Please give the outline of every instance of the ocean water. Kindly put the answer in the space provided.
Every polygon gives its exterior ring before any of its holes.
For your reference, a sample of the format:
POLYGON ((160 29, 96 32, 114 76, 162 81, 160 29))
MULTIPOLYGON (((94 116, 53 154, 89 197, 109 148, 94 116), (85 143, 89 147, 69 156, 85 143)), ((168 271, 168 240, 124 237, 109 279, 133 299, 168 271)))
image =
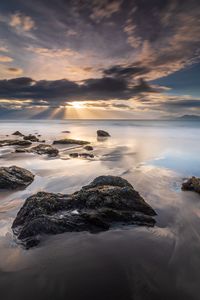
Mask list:
POLYGON ((24 299, 53 300, 86 300, 100 299, 109 300, 158 300, 181 299, 198 300, 200 293, 200 196, 194 193, 181 191, 181 185, 184 179, 192 175, 200 176, 200 122, 166 121, 128 121, 110 120, 94 121, 87 120, 75 121, 54 121, 0 122, 0 140, 18 130, 25 134, 42 134, 41 139, 45 139, 47 144, 56 139, 64 137, 87 140, 91 142, 94 147, 95 158, 90 160, 82 159, 70 159, 68 153, 82 149, 63 146, 59 146, 60 152, 60 158, 50 158, 33 154, 14 153, 14 147, 0 147, 0 166, 7 166, 16 165, 31 170, 35 175, 35 181, 23 191, 0 191, 0 294, 2 300, 24 299), (15 243, 12 233, 11 226, 18 211, 27 197, 39 191, 70 193, 78 190, 99 175, 116 175, 121 176, 128 180, 134 187, 157 212, 156 221, 156 226, 152 228, 129 226, 110 230, 99 234, 81 233, 66 233, 54 236, 46 236, 39 246, 27 251, 15 243), (102 129, 107 131, 111 134, 110 138, 103 140, 96 140, 96 129, 102 129), (71 133, 61 133, 69 129, 71 133))

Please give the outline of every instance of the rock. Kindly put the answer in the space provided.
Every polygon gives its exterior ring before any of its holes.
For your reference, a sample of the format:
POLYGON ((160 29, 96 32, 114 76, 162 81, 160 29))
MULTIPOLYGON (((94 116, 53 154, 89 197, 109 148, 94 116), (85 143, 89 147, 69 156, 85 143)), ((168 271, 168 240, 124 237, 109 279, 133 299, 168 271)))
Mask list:
POLYGON ((23 139, 26 140, 33 142, 39 142, 39 140, 35 135, 29 134, 28 136, 24 136, 23 139))
POLYGON ((66 130, 67 131, 62 131, 62 133, 72 133, 70 131, 66 130))
POLYGON ((80 153, 74 152, 76 153, 70 153, 69 156, 73 158, 79 158, 77 157, 86 158, 94 158, 94 155, 90 153, 80 153))
POLYGON ((48 156, 54 157, 58 155, 59 154, 59 150, 54 147, 50 146, 52 145, 43 144, 39 144, 39 145, 33 147, 28 151, 31 152, 36 153, 40 155, 45 154, 50 155, 48 156))
POLYGON ((24 136, 21 132, 17 131, 16 131, 11 135, 13 135, 22 136, 20 137, 24 136))
POLYGON ((71 153, 68 155, 72 158, 76 158, 80 155, 77 153, 71 153))
POLYGON ((16 148, 15 151, 17 153, 24 153, 28 152, 28 150, 24 148, 16 148))
POLYGON ((93 149, 93 147, 88 145, 83 148, 87 151, 92 151, 93 149))
POLYGON ((0 147, 7 146, 16 146, 14 145, 18 146, 29 147, 32 143, 30 141, 22 140, 1 140, 0 143, 0 147))
POLYGON ((79 157, 84 158, 94 158, 94 155, 90 153, 81 153, 80 152, 79 157))
POLYGON ((97 130, 97 136, 100 137, 110 137, 110 134, 107 132, 103 130, 97 130))
POLYGON ((26 152, 27 153, 35 153, 40 155, 47 154, 48 156, 55 157, 59 154, 59 150, 54 147, 50 146, 52 145, 42 144, 40 144, 38 145, 28 149, 23 149, 17 148, 15 151, 15 152, 20 153, 26 152))
POLYGON ((131 184, 123 178, 112 176, 99 176, 88 185, 83 187, 80 191, 68 195, 43 192, 39 192, 27 199, 18 213, 13 223, 12 228, 19 241, 27 248, 34 246, 38 244, 43 234, 55 234, 76 231, 74 232, 87 231, 93 233, 107 230, 114 225, 122 226, 123 225, 135 225, 154 226, 155 222, 153 217, 157 214, 144 200, 137 191, 135 191, 131 184))
POLYGON ((21 168, 16 166, 12 166, 10 167, 0 167, 0 189, 13 189, 24 188, 30 184, 31 184, 34 179, 34 175, 29 171, 23 168, 21 168))
POLYGON ((200 178, 194 177, 194 176, 190 178, 187 181, 182 184, 182 190, 189 191, 194 191, 200 194, 200 178))
POLYGON ((87 141, 86 141, 71 139, 59 139, 61 140, 57 140, 53 141, 53 144, 72 144, 83 145, 91 143, 87 141))

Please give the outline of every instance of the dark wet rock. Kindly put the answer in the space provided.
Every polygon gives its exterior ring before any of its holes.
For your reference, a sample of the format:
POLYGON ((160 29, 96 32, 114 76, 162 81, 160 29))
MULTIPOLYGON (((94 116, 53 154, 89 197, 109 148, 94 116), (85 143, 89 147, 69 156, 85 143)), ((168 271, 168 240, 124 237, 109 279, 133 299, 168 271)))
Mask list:
POLYGON ((16 166, 12 166, 10 167, 0 167, 0 189, 9 189, 11 190, 20 188, 24 188, 30 184, 31 184, 34 179, 34 175, 29 171, 23 168, 21 168, 16 166))
POLYGON ((25 148, 16 148, 15 151, 17 153, 25 153, 29 151, 25 148))
POLYGON ((84 158, 94 158, 94 155, 90 153, 81 153, 80 152, 79 157, 84 158))
POLYGON ((81 153, 73 152, 75 153, 71 153, 68 155, 72 158, 79 158, 77 157, 84 158, 94 158, 94 155, 90 153, 81 153))
POLYGON ((68 155, 72 158, 78 158, 79 154, 76 152, 72 153, 71 153, 68 155))
POLYGON ((87 141, 86 141, 71 139, 59 139, 61 140, 57 140, 53 141, 53 144, 66 144, 71 145, 69 144, 84 145, 91 143, 87 141))
POLYGON ((28 149, 23 149, 17 148, 15 151, 15 152, 20 153, 25 153, 23 152, 30 153, 35 153, 40 155, 47 154, 48 156, 55 157, 59 154, 59 150, 54 147, 50 146, 52 145, 44 144, 39 144, 39 145, 32 147, 28 149))
POLYGON ((32 143, 30 141, 22 140, 1 140, 0 143, 0 147, 7 146, 18 146, 29 147, 32 143))
POLYGON ((50 146, 52 145, 43 144, 39 144, 39 145, 33 147, 28 151, 33 152, 39 154, 39 155, 46 154, 52 157, 54 157, 58 155, 59 154, 59 150, 54 147, 50 146))
POLYGON ((144 200, 137 191, 135 191, 131 184, 123 178, 112 176, 100 176, 88 185, 83 187, 80 191, 68 195, 40 192, 26 199, 24 204, 18 213, 13 223, 12 228, 19 241, 27 248, 37 245, 43 234, 57 234, 65 232, 73 232, 88 231, 92 233, 100 232, 108 229, 113 226, 132 225, 154 226, 155 222, 153 217, 157 214, 144 200))
POLYGON ((88 145, 83 148, 87 151, 92 151, 93 149, 93 147, 88 145))
POLYGON ((20 137, 24 136, 21 132, 17 131, 16 131, 11 135, 22 136, 20 137))
POLYGON ((189 191, 194 191, 200 194, 200 178, 194 177, 194 176, 190 178, 187 181, 182 184, 182 190, 189 191))
POLYGON ((39 142, 39 140, 35 135, 29 134, 28 136, 24 136, 23 139, 26 140, 33 142, 39 142))
POLYGON ((100 137, 108 137, 111 135, 109 133, 103 130, 97 130, 97 136, 100 137))
POLYGON ((63 133, 72 133, 68 130, 64 131, 61 132, 63 133))

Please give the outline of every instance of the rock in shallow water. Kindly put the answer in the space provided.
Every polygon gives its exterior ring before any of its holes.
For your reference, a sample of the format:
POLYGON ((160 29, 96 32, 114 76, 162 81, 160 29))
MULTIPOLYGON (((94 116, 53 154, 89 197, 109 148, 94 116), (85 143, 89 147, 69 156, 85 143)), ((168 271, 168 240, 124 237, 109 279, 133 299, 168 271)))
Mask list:
POLYGON ((50 146, 52 145, 44 144, 40 144, 36 146, 35 146, 30 149, 30 152, 33 152, 39 154, 39 155, 46 154, 49 156, 54 157, 58 155, 59 154, 59 150, 54 147, 50 146))
POLYGON ((200 178, 194 177, 194 176, 190 178, 187 181, 182 184, 182 190, 194 191, 200 194, 200 178))
POLYGON ((101 176, 96 178, 93 182, 86 186, 83 186, 81 190, 69 195, 40 192, 28 198, 18 213, 16 218, 13 223, 12 228, 14 233, 26 248, 32 247, 39 243, 42 234, 57 234, 65 232, 73 232, 88 231, 93 233, 107 230, 114 225, 128 225, 132 224, 150 226, 154 226, 155 222, 153 218, 156 213, 144 200, 128 181, 122 178, 113 176, 101 176))
POLYGON ((0 147, 7 146, 18 146, 29 147, 32 143, 30 141, 22 140, 1 140, 0 143, 0 147))
POLYGON ((31 184, 34 179, 34 175, 29 171, 23 168, 21 168, 16 166, 12 166, 10 167, 0 167, 0 189, 13 189, 24 188, 30 184, 31 184))
POLYGON ((72 158, 78 158, 78 157, 87 159, 90 158, 94 158, 94 155, 90 153, 81 153, 73 152, 75 153, 71 153, 68 155, 72 158))
POLYGON ((88 145, 83 148, 87 151, 92 151, 93 149, 93 147, 89 145, 88 145))
POLYGON ((97 130, 97 136, 100 137, 110 137, 110 134, 107 132, 103 130, 97 130))
POLYGON ((19 153, 35 153, 41 155, 45 154, 51 157, 55 157, 59 154, 59 150, 55 148, 50 145, 46 144, 40 144, 38 145, 28 149, 18 148, 14 151, 16 152, 19 153))
POLYGON ((20 137, 24 136, 21 132, 17 131, 16 131, 11 135, 13 135, 22 136, 20 137))
POLYGON ((30 134, 28 135, 23 137, 24 140, 27 140, 33 142, 39 142, 39 139, 34 135, 30 134))
POLYGON ((71 139, 59 139, 61 140, 57 140, 53 141, 53 144, 66 144, 71 145, 69 144, 84 145, 91 143, 87 141, 86 141, 71 139))

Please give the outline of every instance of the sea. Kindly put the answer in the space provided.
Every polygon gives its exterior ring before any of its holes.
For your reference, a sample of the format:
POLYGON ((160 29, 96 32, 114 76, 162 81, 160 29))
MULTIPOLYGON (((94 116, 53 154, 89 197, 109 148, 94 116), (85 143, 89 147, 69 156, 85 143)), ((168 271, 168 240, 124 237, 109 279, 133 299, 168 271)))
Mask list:
POLYGON ((191 121, 117 120, 44 120, 20 121, 0 121, 0 139, 16 138, 11 134, 17 130, 25 134, 40 134, 47 144, 61 138, 71 138, 89 141, 94 148, 94 158, 89 159, 77 158, 70 158, 69 153, 83 151, 81 147, 73 145, 58 145, 61 154, 55 158, 29 153, 16 153, 13 146, 0 147, 0 167, 14 165, 28 169, 35 174, 35 181, 25 189, 16 191, 0 190, 0 300, 7 300, 161 300, 200 300, 200 195, 193 192, 181 191, 181 184, 190 176, 200 177, 200 122, 191 121), (12 223, 27 197, 41 191, 67 194, 78 190, 100 175, 111 175, 120 176, 128 180, 157 213, 155 226, 151 228, 134 226, 123 226, 96 234, 86 232, 76 233, 67 233, 46 236, 38 246, 27 250, 17 243, 11 229, 12 223), (107 130, 111 136, 106 139, 97 139, 97 129, 107 130))

